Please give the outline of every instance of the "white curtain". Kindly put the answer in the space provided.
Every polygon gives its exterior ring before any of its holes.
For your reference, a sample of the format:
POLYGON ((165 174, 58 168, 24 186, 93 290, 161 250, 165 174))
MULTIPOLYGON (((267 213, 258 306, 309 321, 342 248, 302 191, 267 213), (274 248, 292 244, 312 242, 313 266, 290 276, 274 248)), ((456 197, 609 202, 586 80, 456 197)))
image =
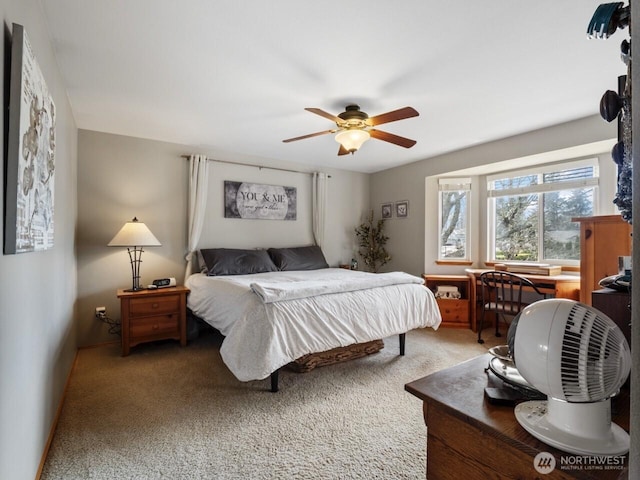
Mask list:
POLYGON ((198 245, 202 231, 204 221, 207 198, 208 182, 208 161, 206 156, 202 155, 191 155, 189 159, 189 193, 188 216, 188 252, 185 258, 187 263, 185 273, 185 280, 192 274, 192 261, 198 245))
POLYGON ((327 199, 327 174, 319 172, 314 172, 313 175, 312 201, 313 213, 313 233, 316 244, 321 247, 323 246, 325 230, 326 207, 327 199))

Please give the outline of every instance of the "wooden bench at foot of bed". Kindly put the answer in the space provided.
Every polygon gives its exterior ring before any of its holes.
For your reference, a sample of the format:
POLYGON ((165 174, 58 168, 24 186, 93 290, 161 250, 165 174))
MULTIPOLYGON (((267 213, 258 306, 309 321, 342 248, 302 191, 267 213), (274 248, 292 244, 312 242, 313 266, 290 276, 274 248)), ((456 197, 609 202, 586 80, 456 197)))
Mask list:
MULTIPOLYGON (((344 347, 338 347, 327 351, 308 354, 303 356, 287 365, 287 367, 298 373, 305 373, 310 371, 317 367, 326 366, 341 362, 360 358, 380 351, 384 346, 383 340, 375 340, 368 342, 355 344, 344 347)), ((271 392, 278 392, 278 377, 279 369, 271 374, 271 392)), ((399 334, 400 346, 400 355, 404 355, 405 345, 405 334, 399 334)))

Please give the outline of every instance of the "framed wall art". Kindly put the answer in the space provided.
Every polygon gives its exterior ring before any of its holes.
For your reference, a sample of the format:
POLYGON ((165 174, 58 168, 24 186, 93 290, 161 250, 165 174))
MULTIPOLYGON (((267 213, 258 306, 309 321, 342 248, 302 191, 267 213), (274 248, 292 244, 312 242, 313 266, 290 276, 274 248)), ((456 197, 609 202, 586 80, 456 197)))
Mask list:
POLYGON ((391 218, 393 209, 391 203, 385 203, 381 205, 381 218, 386 219, 391 218))
POLYGON ((395 202, 395 207, 396 217, 401 218, 407 218, 408 216, 408 204, 409 202, 405 200, 406 201, 403 201, 395 202))
POLYGON ((55 106, 25 31, 21 25, 13 24, 10 73, 9 116, 7 147, 5 195, 4 254, 12 254, 51 249, 54 243, 54 185, 55 163, 55 106))
POLYGON ((280 186, 231 181, 224 181, 224 218, 283 220, 297 220, 297 189, 293 187, 280 186))

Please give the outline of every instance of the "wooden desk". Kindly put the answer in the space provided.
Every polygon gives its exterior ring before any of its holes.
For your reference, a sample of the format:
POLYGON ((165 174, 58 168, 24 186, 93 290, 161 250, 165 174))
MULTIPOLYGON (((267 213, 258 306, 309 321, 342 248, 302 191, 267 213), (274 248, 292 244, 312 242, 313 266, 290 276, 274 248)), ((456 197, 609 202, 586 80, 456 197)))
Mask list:
MULTIPOLYGON (((485 354, 453 367, 435 373, 405 385, 405 390, 423 400, 424 419, 427 426, 427 480, 544 479, 554 480, 585 479, 617 479, 626 475, 626 470, 601 470, 577 469, 573 470, 561 469, 561 457, 570 455, 538 441, 521 427, 515 417, 513 407, 492 405, 484 399, 484 388, 488 386, 498 387, 503 383, 490 373, 485 373, 491 354, 485 354), (550 452, 556 459, 556 470, 546 475, 537 474, 532 461, 539 452, 550 452)), ((612 404, 613 420, 627 431, 629 430, 629 391, 624 389, 612 404)), ((624 462, 624 467, 628 465, 628 455, 624 462)))
MULTIPOLYGON (((580 290, 580 277, 572 275, 554 275, 550 276, 527 274, 517 274, 532 281, 540 291, 548 297, 563 298, 579 300, 580 290)), ((466 269, 465 271, 471 278, 471 293, 470 297, 471 305, 471 328, 476 333, 478 328, 477 323, 480 307, 478 303, 477 292, 481 274, 487 271, 492 271, 489 269, 466 269)), ((491 325, 485 321, 485 326, 491 325)))

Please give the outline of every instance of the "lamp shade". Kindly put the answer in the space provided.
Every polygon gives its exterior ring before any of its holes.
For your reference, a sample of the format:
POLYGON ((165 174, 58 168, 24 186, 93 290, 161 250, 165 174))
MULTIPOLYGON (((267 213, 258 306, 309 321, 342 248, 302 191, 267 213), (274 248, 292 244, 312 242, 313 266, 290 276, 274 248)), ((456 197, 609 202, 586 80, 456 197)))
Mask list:
POLYGON ((357 151, 362 145, 366 141, 370 138, 370 134, 366 130, 358 129, 348 129, 338 132, 335 137, 335 140, 342 145, 345 149, 351 153, 357 151))
POLYGON ((157 246, 161 246, 161 244, 145 224, 134 217, 132 221, 126 223, 108 244, 108 246, 119 247, 134 247, 157 246))

